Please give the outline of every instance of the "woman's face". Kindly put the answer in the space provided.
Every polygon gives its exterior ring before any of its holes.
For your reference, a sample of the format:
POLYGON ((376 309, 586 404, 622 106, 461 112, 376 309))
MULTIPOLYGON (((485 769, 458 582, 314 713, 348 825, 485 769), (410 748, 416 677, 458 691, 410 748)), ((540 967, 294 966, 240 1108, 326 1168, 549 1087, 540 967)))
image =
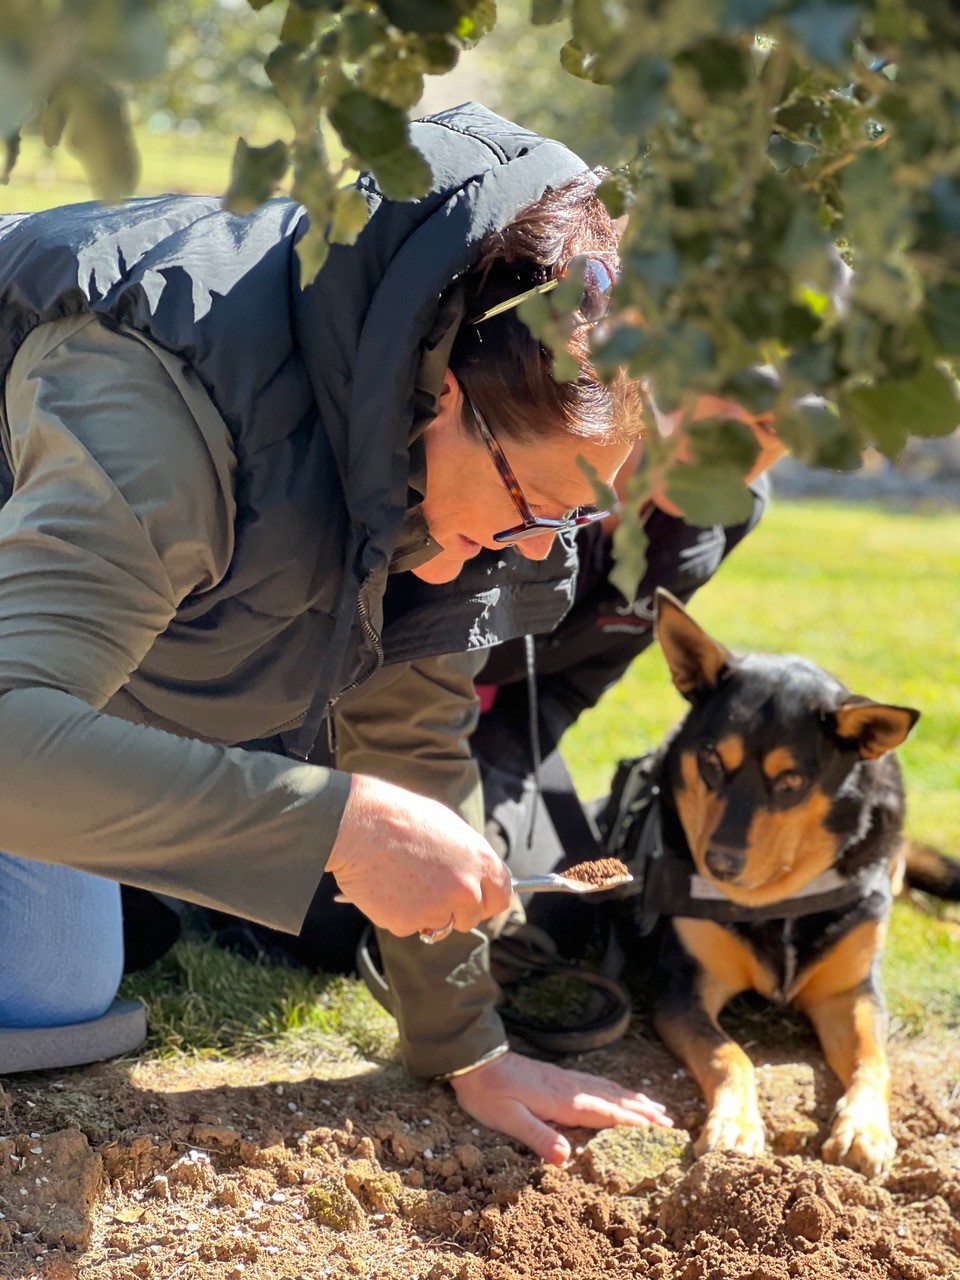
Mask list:
MULTIPOLYGON (((447 372, 439 414, 423 433, 426 456, 426 492, 422 508, 431 534, 443 549, 439 555, 412 571, 425 582, 440 583, 454 579, 466 561, 484 549, 502 549, 493 536, 520 523, 517 510, 482 440, 467 434, 462 425, 463 397, 455 377, 447 372)), ((630 453, 629 444, 603 444, 583 438, 558 435, 547 441, 524 444, 506 441, 503 449, 534 514, 557 519, 573 508, 595 504, 593 487, 577 461, 583 457, 608 484, 630 453)), ((549 553, 555 534, 549 531, 517 542, 516 551, 528 558, 541 561, 549 553)))

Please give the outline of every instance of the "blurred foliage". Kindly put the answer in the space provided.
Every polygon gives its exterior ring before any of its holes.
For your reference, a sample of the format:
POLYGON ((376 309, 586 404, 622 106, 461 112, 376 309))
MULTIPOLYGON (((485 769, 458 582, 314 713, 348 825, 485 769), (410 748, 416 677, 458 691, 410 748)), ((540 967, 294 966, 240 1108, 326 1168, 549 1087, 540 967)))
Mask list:
POLYGON ((629 161, 636 150, 635 143, 614 128, 611 106, 612 90, 609 86, 599 86, 567 74, 560 65, 560 52, 570 35, 568 24, 532 25, 530 5, 500 3, 495 29, 481 42, 477 56, 490 83, 485 98, 487 105, 510 119, 541 134, 560 139, 592 166, 613 168, 629 161))
MULTIPOLYGON (((595 363, 605 376, 621 365, 655 391, 660 424, 630 493, 638 504, 674 469, 669 488, 687 516, 699 524, 735 514, 748 453, 734 424, 724 424, 720 449, 691 433, 693 396, 707 392, 777 417, 778 431, 797 458, 814 465, 854 467, 868 442, 895 458, 909 435, 934 436, 951 432, 960 417, 952 366, 960 348, 960 10, 949 0, 533 0, 528 20, 561 40, 548 100, 536 108, 538 126, 562 135, 575 121, 586 152, 620 164, 602 190, 611 212, 629 214, 614 315, 596 334, 595 363), (836 244, 855 271, 844 281, 836 244)), ((243 212, 268 196, 291 168, 294 194, 311 213, 311 229, 298 246, 306 280, 322 267, 330 240, 351 242, 364 226, 365 206, 339 183, 353 167, 370 169, 391 199, 410 200, 426 191, 430 172, 409 141, 408 116, 421 98, 424 75, 444 73, 496 23, 494 0, 274 0, 249 0, 253 12, 212 0, 8 0, 0 12, 0 129, 7 138, 6 167, 15 164, 17 126, 38 120, 49 143, 62 139, 82 157, 97 195, 112 200, 135 188, 138 161, 120 85, 143 85, 142 109, 179 112, 181 91, 197 113, 197 78, 205 81, 210 124, 243 82, 261 92, 263 71, 290 118, 283 138, 237 145, 227 205, 243 212), (339 137, 344 156, 330 159, 330 129, 339 137), (159 76, 168 47, 171 70, 159 76)), ((552 306, 531 307, 525 318, 554 350, 562 351, 571 321, 556 293, 552 306)), ((643 531, 626 519, 617 534, 622 586, 628 592, 642 560, 643 531)), ((523 23, 513 12, 507 21, 519 53, 510 62, 517 104, 533 110, 522 71, 523 23)))

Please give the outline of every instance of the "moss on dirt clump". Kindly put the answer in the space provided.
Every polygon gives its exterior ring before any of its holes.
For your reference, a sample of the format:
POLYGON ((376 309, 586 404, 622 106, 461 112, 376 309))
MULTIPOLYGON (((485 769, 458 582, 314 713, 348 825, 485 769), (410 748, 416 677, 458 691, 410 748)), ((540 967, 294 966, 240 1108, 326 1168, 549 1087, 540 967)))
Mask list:
POLYGON ((601 1131, 585 1147, 579 1163, 582 1176, 620 1194, 635 1194, 653 1189, 663 1179, 672 1173, 678 1175, 692 1164, 694 1157, 689 1134, 684 1130, 652 1126, 643 1128, 613 1128, 601 1131))
POLYGON ((361 1229, 365 1223, 365 1214, 359 1201, 349 1189, 340 1174, 331 1174, 321 1178, 307 1189, 305 1200, 311 1217, 330 1229, 343 1232, 361 1229))

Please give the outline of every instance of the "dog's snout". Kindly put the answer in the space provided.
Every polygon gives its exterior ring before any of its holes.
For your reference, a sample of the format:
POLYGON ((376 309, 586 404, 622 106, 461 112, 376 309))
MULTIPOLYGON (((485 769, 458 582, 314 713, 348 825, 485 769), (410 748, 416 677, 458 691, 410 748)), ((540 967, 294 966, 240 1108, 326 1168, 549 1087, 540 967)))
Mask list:
POLYGON ((707 868, 716 879, 723 881, 733 881, 742 871, 745 864, 745 855, 743 851, 725 846, 715 844, 710 846, 705 855, 705 863, 707 868))

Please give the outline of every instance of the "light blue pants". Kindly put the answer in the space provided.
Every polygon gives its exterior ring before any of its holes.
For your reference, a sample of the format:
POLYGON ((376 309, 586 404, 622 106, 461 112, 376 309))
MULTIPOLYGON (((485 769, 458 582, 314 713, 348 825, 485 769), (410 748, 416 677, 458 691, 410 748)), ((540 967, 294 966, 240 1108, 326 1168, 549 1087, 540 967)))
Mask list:
POLYGON ((63 1026, 100 1017, 112 1003, 121 979, 123 967, 122 919, 119 884, 63 866, 28 861, 0 852, 0 1028, 17 1028, 63 1026))

